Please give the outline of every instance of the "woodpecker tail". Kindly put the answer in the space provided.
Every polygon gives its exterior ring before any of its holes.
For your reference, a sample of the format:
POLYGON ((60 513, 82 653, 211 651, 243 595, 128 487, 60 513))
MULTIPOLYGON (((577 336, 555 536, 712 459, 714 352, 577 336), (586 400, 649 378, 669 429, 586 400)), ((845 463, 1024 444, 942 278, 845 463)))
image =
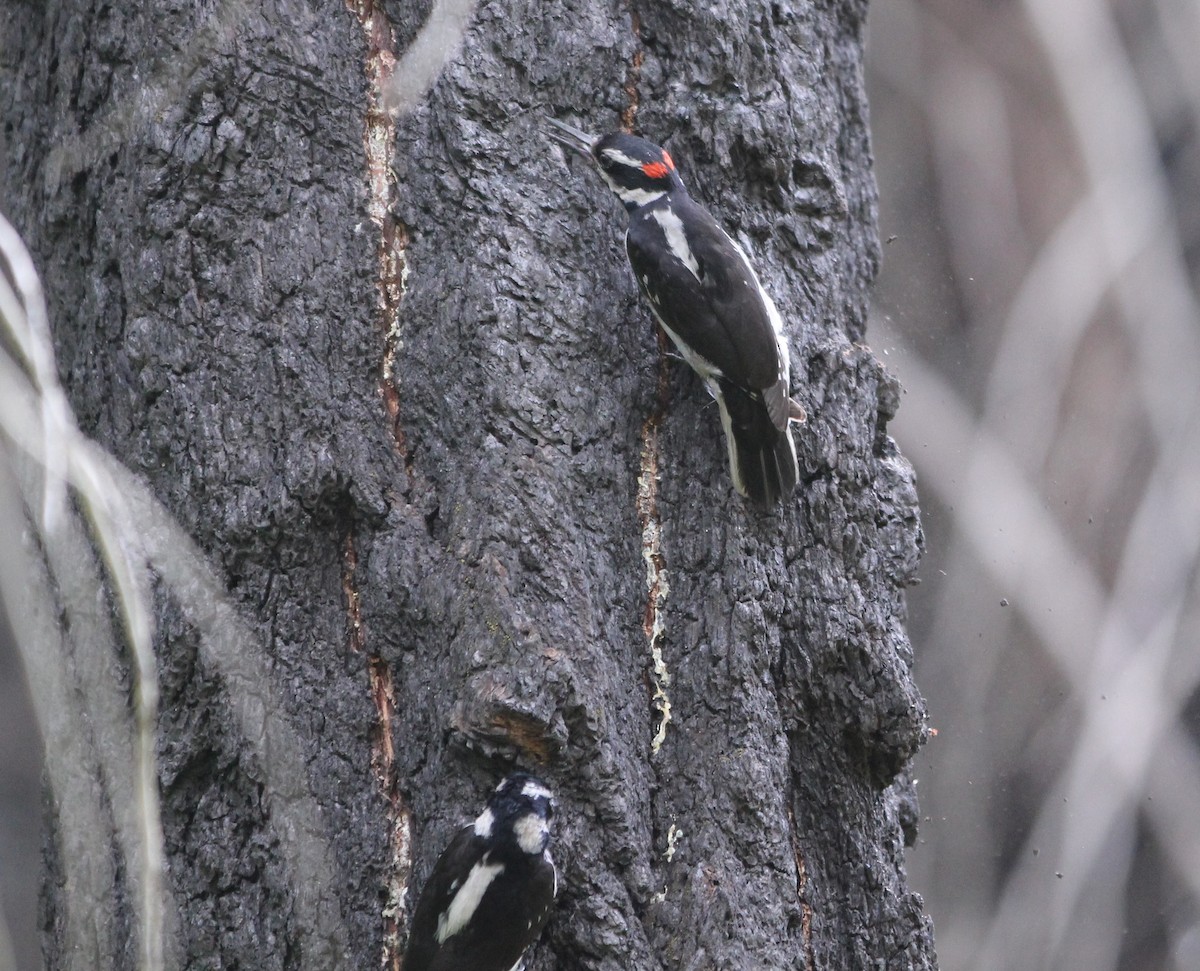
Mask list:
POLYGON ((798 481, 798 467, 794 444, 788 426, 780 429, 773 423, 761 396, 722 381, 716 395, 726 439, 732 480, 737 491, 762 507, 769 508, 791 494, 798 481))

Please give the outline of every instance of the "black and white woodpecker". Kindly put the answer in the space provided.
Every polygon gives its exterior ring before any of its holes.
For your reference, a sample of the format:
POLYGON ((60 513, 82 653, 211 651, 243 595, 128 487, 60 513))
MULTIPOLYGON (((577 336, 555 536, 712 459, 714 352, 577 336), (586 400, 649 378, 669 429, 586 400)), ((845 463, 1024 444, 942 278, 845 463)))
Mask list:
POLYGON ((790 397, 789 353, 780 315, 759 281, 744 251, 688 193, 668 152, 646 139, 619 132, 596 137, 557 120, 547 119, 554 128, 553 139, 590 157, 628 212, 627 253, 638 285, 663 329, 718 403, 727 444, 732 480, 738 492, 766 508, 791 494, 799 476, 789 422, 804 420, 804 409, 790 397))
POLYGON ((549 850, 553 795, 543 783, 529 774, 517 773, 507 776, 492 793, 481 815, 457 833, 437 861, 420 897, 414 914, 403 971, 517 971, 548 918, 557 890, 557 875, 549 850))

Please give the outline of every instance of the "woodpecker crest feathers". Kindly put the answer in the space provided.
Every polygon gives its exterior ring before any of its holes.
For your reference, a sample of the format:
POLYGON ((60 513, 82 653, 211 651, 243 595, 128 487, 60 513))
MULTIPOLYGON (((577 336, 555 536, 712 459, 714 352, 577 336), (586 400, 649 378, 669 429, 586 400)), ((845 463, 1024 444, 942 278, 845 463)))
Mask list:
POLYGON ((422 892, 414 914, 403 971, 513 971, 521 965, 524 954, 541 933, 557 891, 556 872, 548 849, 553 808, 553 795, 540 780, 521 772, 506 777, 493 791, 480 815, 457 833, 438 860, 422 892))
POLYGON ((631 134, 615 133, 597 137, 550 118, 555 141, 592 158, 605 181, 630 214, 625 246, 636 281, 661 326, 718 403, 735 488, 761 506, 770 506, 789 495, 797 483, 798 469, 789 423, 804 420, 804 409, 790 397, 790 360, 782 320, 741 247, 688 194, 669 154, 660 146, 631 134))

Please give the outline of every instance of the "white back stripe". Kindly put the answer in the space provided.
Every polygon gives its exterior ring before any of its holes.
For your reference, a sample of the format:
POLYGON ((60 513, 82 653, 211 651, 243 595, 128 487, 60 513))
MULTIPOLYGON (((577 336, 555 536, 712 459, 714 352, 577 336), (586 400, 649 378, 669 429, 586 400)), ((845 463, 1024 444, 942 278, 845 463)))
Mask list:
POLYGON ((485 855, 482 860, 474 865, 462 887, 458 890, 447 909, 439 916, 436 937, 437 942, 441 944, 465 927, 474 914, 491 882, 503 871, 504 867, 502 863, 492 865, 487 863, 488 856, 485 855))
POLYGON ((655 209, 651 214, 662 230, 667 244, 670 251, 679 261, 683 263, 696 279, 700 281, 700 270, 699 265, 688 243, 682 222, 676 214, 668 207, 655 209))

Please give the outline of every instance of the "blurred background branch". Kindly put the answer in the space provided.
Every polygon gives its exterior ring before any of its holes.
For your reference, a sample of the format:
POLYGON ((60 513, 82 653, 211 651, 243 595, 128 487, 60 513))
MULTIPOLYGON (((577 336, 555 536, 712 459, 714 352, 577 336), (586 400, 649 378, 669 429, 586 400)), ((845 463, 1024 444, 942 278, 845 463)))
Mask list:
POLYGON ((1200 314, 1194 288, 1198 215, 1191 176, 1200 162, 1195 136, 1200 87, 1193 56, 1200 20, 1193 4, 1042 0, 1000 5, 974 0, 901 0, 873 7, 868 61, 884 237, 889 237, 870 333, 909 391, 893 430, 918 470, 930 550, 912 600, 912 635, 939 736, 922 757, 923 842, 910 858, 914 884, 926 894, 944 969, 1200 968, 1200 755, 1197 751, 1197 564, 1200 560, 1200 314))
MULTIPOLYGON (((178 917, 165 905, 164 856, 156 758, 157 680, 150 611, 152 583, 174 599, 186 621, 199 632, 203 661, 223 678, 225 702, 235 715, 247 749, 259 762, 273 825, 283 835, 278 851, 292 874, 308 946, 301 967, 329 967, 346 946, 325 822, 307 786, 307 768, 270 678, 264 649, 242 621, 196 545, 141 480, 81 433, 59 384, 40 283, 24 244, 10 224, 0 216, 0 535, 11 538, 0 561, 0 596, 45 751, 46 795, 57 807, 58 827, 47 839, 61 859, 66 884, 62 891, 68 967, 89 970, 105 966, 121 928, 119 888, 127 884, 137 918, 136 967, 145 971, 180 966, 171 930, 178 917), (104 851, 115 833, 120 859, 104 851)), ((12 946, 0 911, 0 969, 37 966, 31 922, 24 923, 19 949, 12 946)), ((6 882, 27 899, 35 893, 39 869, 31 866, 23 879, 6 882)), ((28 812, 6 815, 5 825, 33 843, 28 812)), ((25 759, 38 751, 27 725, 17 727, 25 759)))

